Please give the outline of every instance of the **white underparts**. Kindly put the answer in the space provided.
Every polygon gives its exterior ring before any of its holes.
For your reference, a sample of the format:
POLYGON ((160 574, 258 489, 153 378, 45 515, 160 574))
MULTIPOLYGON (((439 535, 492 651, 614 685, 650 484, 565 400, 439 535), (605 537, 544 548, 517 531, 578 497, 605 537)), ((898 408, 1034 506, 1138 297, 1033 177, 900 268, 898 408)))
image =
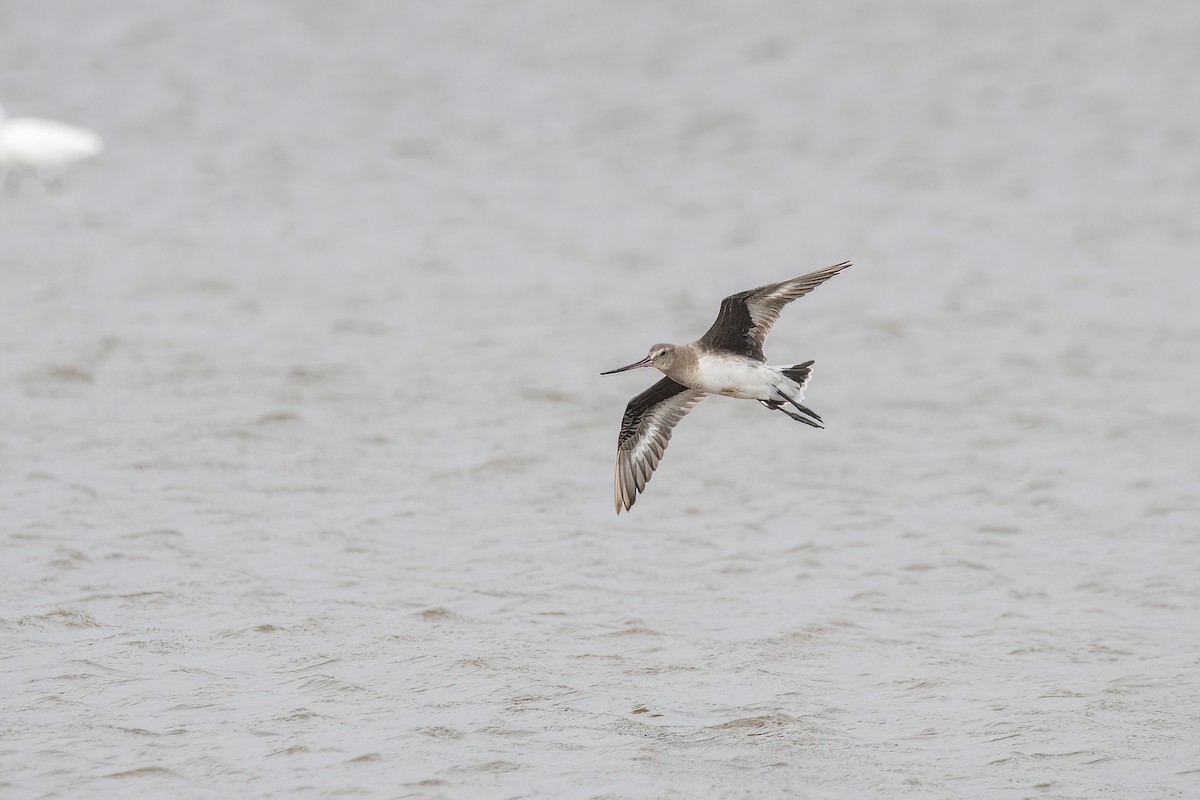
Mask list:
POLYGON ((671 377, 689 387, 704 392, 743 399, 773 401, 789 399, 798 402, 804 400, 803 387, 783 374, 788 367, 771 366, 736 356, 722 356, 702 354, 694 369, 688 370, 688 374, 671 377))

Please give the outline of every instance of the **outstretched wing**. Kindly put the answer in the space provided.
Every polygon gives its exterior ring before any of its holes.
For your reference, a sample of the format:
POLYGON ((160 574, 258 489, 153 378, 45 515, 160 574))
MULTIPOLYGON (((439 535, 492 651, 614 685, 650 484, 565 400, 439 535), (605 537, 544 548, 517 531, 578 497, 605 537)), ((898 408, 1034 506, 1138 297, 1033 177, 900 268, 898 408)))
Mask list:
POLYGON ((847 261, 803 276, 739 293, 724 299, 715 322, 698 342, 707 349, 726 350, 760 361, 765 361, 763 344, 784 305, 807 294, 827 280, 850 266, 851 262, 847 261))
POLYGON ((686 387, 668 378, 664 378, 631 400, 625 410, 618 439, 618 449, 615 470, 614 493, 617 513, 631 508, 638 494, 644 490, 665 451, 674 427, 706 394, 686 387))

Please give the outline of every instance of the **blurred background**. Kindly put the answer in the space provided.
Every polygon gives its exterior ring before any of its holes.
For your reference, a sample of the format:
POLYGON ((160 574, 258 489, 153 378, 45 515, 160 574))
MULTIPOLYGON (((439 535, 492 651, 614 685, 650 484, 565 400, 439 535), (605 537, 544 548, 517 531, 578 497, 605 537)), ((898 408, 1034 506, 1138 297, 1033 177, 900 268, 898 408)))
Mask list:
POLYGON ((1200 6, 1182 2, 949 3, 319 2, 29 3, 0 1, 0 99, 10 115, 64 119, 102 135, 106 152, 67 174, 57 192, 29 179, 0 199, 0 629, 6 639, 0 790, 12 797, 249 786, 256 793, 586 797, 749 796, 899 796, 1182 797, 1195 794, 1200 744, 1197 389, 1200 216, 1200 6), (722 296, 850 259, 856 266, 785 311, 767 347, 771 363, 818 362, 807 400, 829 423, 820 433, 748 404, 711 400, 689 416, 631 517, 612 516, 612 457, 623 404, 657 377, 644 372, 600 379, 659 341, 690 342, 710 325, 722 296))

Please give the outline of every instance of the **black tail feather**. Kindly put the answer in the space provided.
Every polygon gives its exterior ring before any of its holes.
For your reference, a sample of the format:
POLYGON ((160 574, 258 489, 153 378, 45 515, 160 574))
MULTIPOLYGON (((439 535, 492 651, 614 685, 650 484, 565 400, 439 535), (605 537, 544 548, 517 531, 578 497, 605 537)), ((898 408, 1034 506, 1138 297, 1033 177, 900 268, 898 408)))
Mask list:
POLYGON ((798 384, 803 388, 811 377, 814 360, 810 360, 781 370, 782 374, 798 384))

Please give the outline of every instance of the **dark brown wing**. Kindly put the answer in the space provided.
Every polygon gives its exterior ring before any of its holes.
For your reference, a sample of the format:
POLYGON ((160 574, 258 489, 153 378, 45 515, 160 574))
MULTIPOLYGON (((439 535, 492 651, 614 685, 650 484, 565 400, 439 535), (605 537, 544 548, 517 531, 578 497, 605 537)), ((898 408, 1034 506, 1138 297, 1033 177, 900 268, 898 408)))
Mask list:
POLYGON ((674 427, 706 394, 686 387, 668 378, 664 378, 631 400, 625 410, 618 439, 618 449, 615 469, 614 492, 617 513, 631 508, 638 494, 644 490, 665 451, 674 427))
POLYGON ((848 261, 797 278, 735 294, 723 300, 716 321, 698 342, 707 349, 728 351, 760 361, 765 361, 763 347, 765 340, 784 305, 807 294, 827 280, 850 266, 848 261))

